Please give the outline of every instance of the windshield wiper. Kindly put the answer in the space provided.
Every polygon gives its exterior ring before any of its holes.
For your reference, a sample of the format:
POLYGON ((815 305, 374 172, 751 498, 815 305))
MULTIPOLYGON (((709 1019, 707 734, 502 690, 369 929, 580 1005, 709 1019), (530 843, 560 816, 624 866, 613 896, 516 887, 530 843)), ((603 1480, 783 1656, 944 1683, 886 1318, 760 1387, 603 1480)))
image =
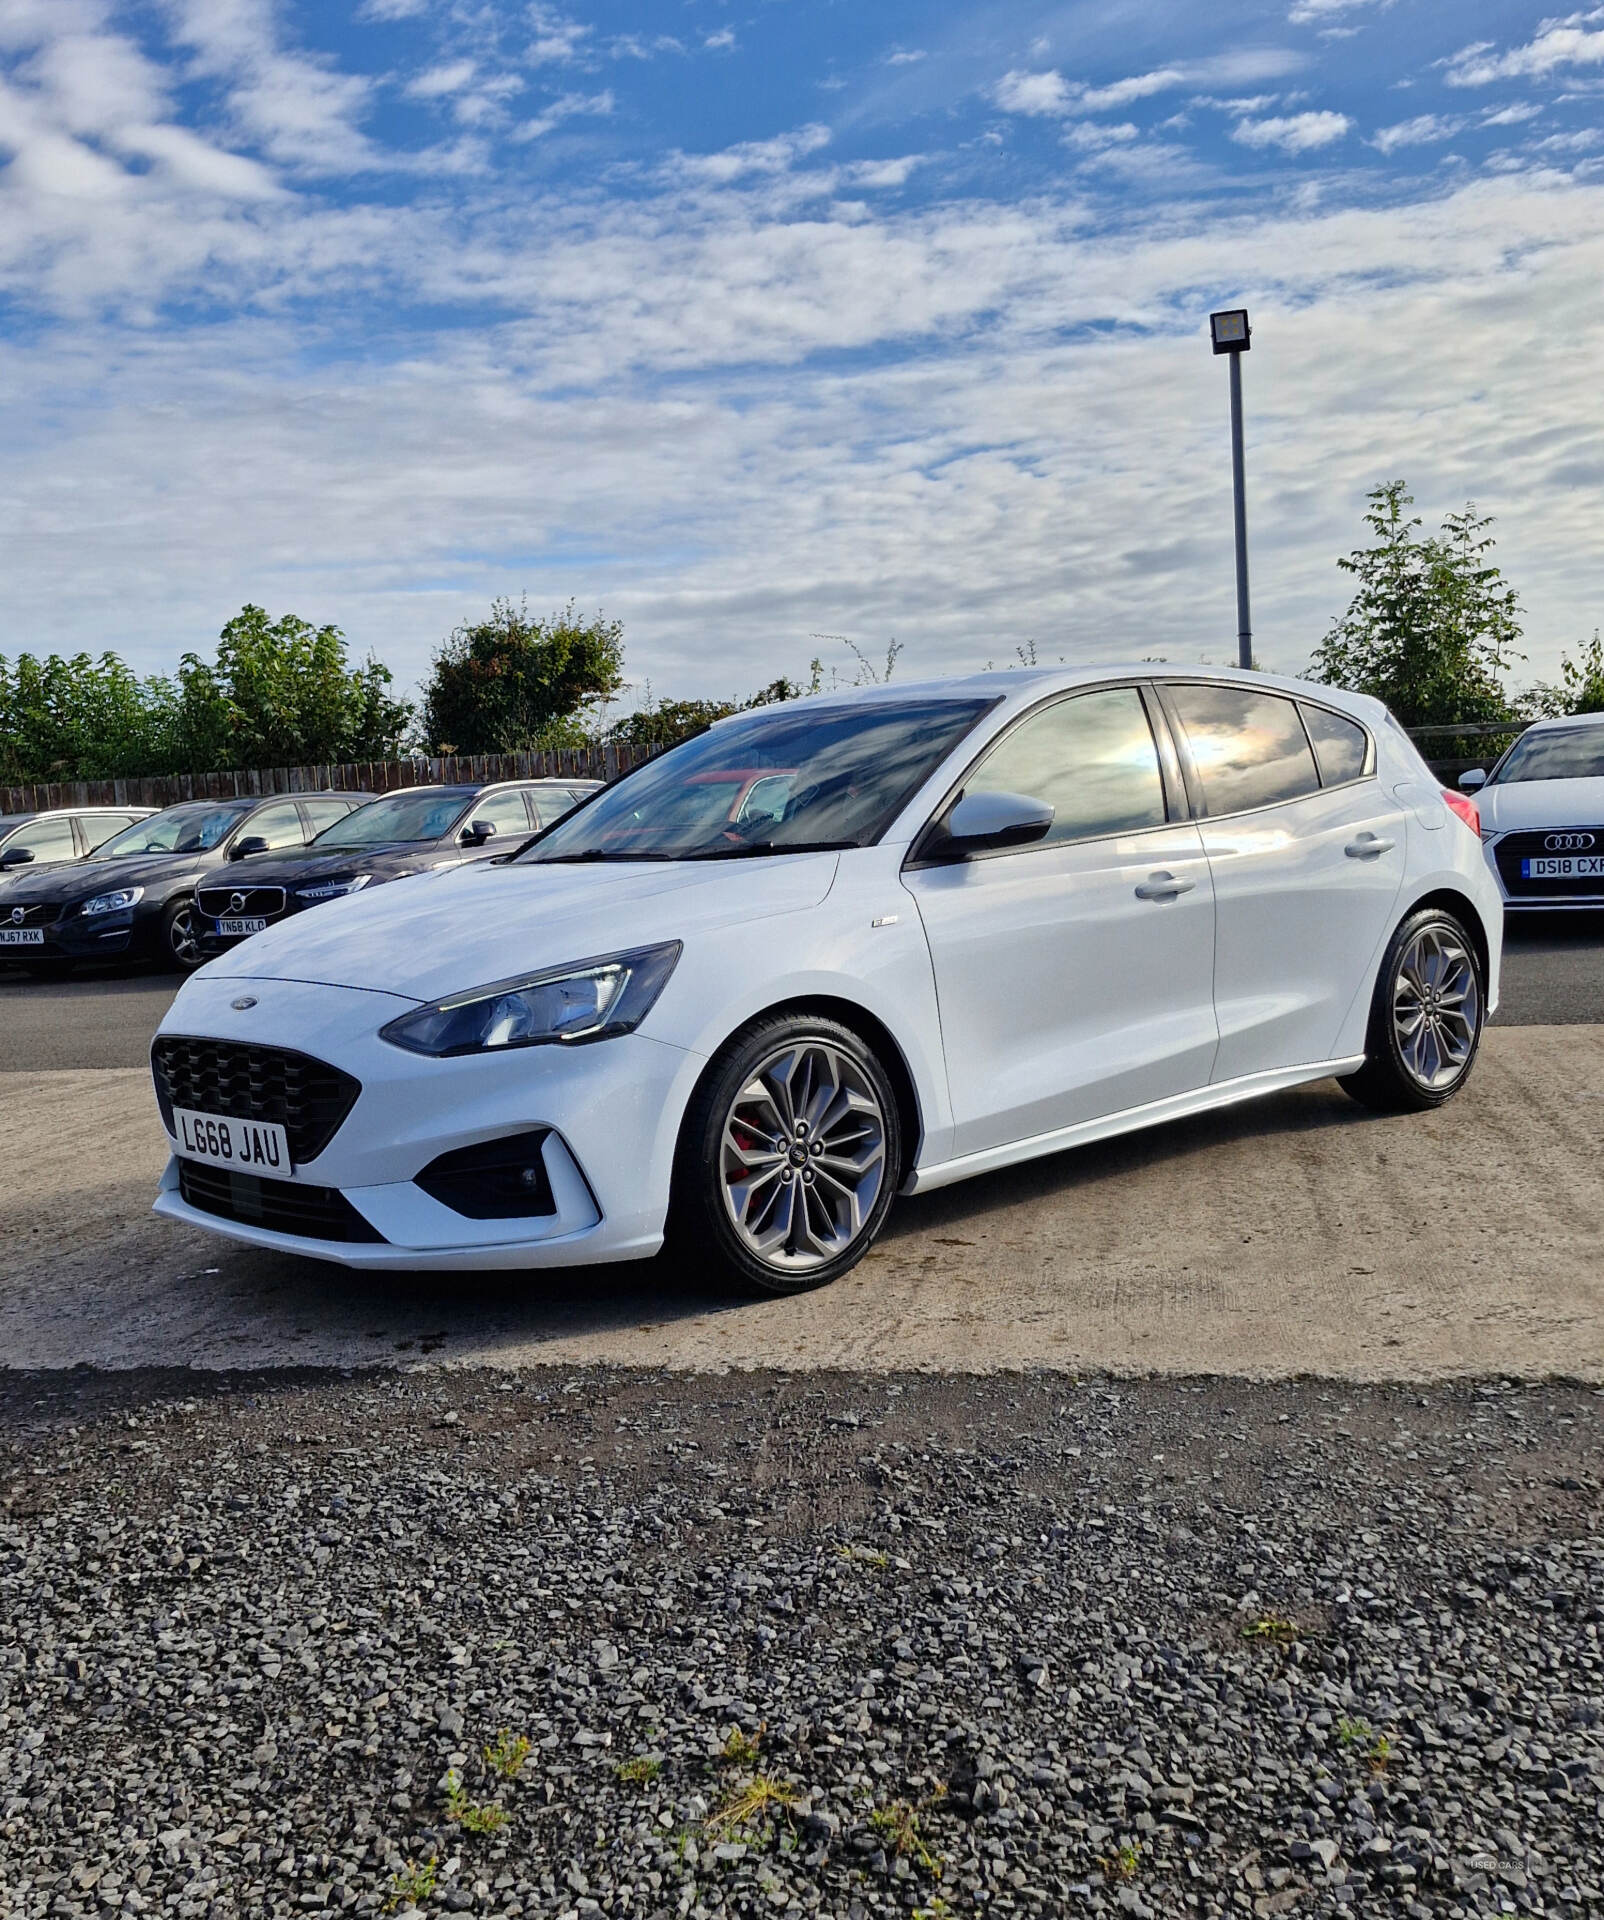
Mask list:
POLYGON ((716 848, 682 856, 687 859, 698 860, 732 859, 783 854, 801 854, 856 849, 861 843, 852 839, 836 839, 799 842, 754 842, 738 847, 716 848))
POLYGON ((526 864, 570 864, 614 862, 619 863, 633 863, 651 861, 669 861, 681 856, 661 852, 625 851, 597 848, 592 848, 577 852, 553 854, 529 860, 526 864))

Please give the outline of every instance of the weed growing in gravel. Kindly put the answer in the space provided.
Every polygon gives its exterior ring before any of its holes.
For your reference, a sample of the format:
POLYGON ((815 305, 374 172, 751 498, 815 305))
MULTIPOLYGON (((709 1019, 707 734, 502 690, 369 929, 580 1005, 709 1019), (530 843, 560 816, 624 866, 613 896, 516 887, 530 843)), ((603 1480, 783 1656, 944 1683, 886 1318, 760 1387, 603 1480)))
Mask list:
POLYGON ((1345 1747, 1367 1745, 1375 1739, 1374 1731, 1369 1722, 1361 1718, 1345 1717, 1337 1719, 1336 1730, 1340 1744, 1345 1747))
POLYGON ((890 1566, 890 1556, 885 1552, 861 1546, 843 1545, 837 1548, 838 1556, 849 1563, 867 1566, 882 1571, 890 1566))
POLYGON ((759 1746, 764 1728, 760 1725, 757 1736, 747 1736, 738 1725, 732 1727, 720 1755, 721 1764, 743 1767, 753 1767, 759 1758, 759 1746))
POLYGON ((493 1803, 480 1803, 470 1800, 456 1771, 452 1770, 447 1773, 444 1793, 447 1816, 469 1833, 478 1836, 489 1836, 499 1831, 510 1819, 506 1809, 493 1803))
POLYGON ((644 1786, 656 1780, 662 1769, 662 1762, 658 1757, 650 1755, 638 1755, 618 1764, 615 1769, 615 1776, 621 1784, 628 1786, 644 1786))
POLYGON ((434 1893, 438 1874, 438 1858, 432 1855, 422 1866, 408 1861, 403 1869, 393 1874, 385 1907, 385 1912, 394 1912, 404 1906, 414 1906, 434 1893))
POLYGON ((722 1804, 709 1817, 706 1823, 707 1833, 730 1835, 757 1830, 779 1819, 788 1819, 801 1797, 800 1788, 764 1774, 754 1774, 747 1782, 732 1788, 722 1804))
POLYGON ((1112 1856, 1100 1857, 1098 1861, 1106 1880, 1130 1883, 1135 1879, 1140 1865, 1140 1848, 1136 1842, 1126 1842, 1121 1844, 1112 1856))
POLYGON ((912 1910, 911 1920, 957 1920, 956 1910, 949 1905, 940 1895, 935 1895, 929 1905, 917 1907, 912 1910))
POLYGON ((511 1736, 504 1727, 498 1733, 495 1740, 483 1748, 484 1761, 488 1770, 507 1781, 515 1780, 526 1761, 532 1745, 527 1736, 511 1736))
POLYGON ((1367 1756, 1373 1773, 1379 1775, 1385 1772, 1395 1755, 1395 1751, 1389 1738, 1384 1732, 1376 1736, 1372 1743, 1367 1756))
POLYGON ((869 1816, 869 1826, 893 1855, 910 1859, 933 1878, 941 1878, 944 1860, 931 1852, 921 1833, 917 1811, 905 1801, 898 1801, 887 1807, 874 1809, 869 1816))
POLYGON ((1298 1637, 1298 1629, 1293 1621, 1274 1615, 1255 1618, 1242 1627, 1243 1638, 1282 1644, 1290 1643, 1298 1637))

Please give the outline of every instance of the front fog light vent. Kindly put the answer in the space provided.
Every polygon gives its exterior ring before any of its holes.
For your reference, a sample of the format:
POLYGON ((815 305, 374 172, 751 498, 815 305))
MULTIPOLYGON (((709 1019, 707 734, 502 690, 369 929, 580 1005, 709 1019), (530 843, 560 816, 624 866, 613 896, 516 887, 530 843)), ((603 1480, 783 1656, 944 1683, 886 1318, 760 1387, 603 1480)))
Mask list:
POLYGON ((452 1151, 437 1158, 415 1177, 414 1183, 436 1200, 464 1217, 479 1219, 520 1218, 552 1215, 556 1210, 542 1151, 549 1130, 539 1129, 452 1151))

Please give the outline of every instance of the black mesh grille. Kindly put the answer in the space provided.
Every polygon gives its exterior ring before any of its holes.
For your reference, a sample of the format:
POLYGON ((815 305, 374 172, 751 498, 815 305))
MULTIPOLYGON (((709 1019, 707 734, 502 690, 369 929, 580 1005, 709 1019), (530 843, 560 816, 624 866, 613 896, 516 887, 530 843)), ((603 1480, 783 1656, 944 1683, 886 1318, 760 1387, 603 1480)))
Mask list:
POLYGON ((290 1050, 176 1036, 158 1037, 152 1048, 153 1077, 163 1117, 171 1132, 173 1108, 284 1125, 293 1163, 299 1167, 321 1153, 344 1121, 361 1090, 359 1081, 327 1064, 290 1050))
POLYGON ((1522 874, 1522 861, 1533 857, 1604 857, 1604 826, 1534 830, 1508 834, 1498 841, 1493 851, 1500 875, 1510 895, 1537 895, 1555 897, 1604 894, 1604 876, 1587 876, 1526 878, 1522 874), (1552 847, 1545 843, 1557 839, 1567 842, 1590 835, 1591 846, 1568 844, 1552 847))
POLYGON ((284 910, 286 895, 284 886, 253 886, 217 886, 198 889, 196 899, 202 913, 214 917, 275 917, 284 910))
POLYGON ((268 1179, 181 1159, 179 1163, 180 1194, 187 1204, 202 1212, 283 1234, 324 1241, 382 1243, 383 1238, 337 1189, 268 1179))
POLYGON ((38 903, 13 903, 0 909, 0 927, 11 926, 36 926, 54 923, 61 915, 61 903, 53 902, 38 903))

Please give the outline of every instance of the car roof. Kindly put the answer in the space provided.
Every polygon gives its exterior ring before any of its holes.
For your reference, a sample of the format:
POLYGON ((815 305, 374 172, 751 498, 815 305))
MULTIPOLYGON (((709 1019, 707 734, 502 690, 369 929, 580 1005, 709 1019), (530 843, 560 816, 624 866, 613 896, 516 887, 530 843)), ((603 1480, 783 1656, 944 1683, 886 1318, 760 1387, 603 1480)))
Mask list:
POLYGON ((1234 667, 1143 659, 1102 661, 1074 667, 1000 669, 812 694, 768 708, 747 709, 713 723, 720 727, 773 710, 805 708, 832 709, 850 703, 893 703, 909 699, 976 698, 1026 705, 1047 694, 1111 681, 1205 681, 1278 693, 1348 711, 1375 724, 1387 714, 1385 704, 1371 696, 1288 676, 1234 667))
POLYGON ((113 813, 121 816, 148 817, 159 809, 142 805, 110 803, 94 803, 0 814, 0 830, 7 830, 24 823, 60 817, 113 813))
POLYGON ((1525 729, 1525 733, 1579 729, 1595 726, 1604 726, 1604 712, 1553 716, 1537 721, 1525 729))

